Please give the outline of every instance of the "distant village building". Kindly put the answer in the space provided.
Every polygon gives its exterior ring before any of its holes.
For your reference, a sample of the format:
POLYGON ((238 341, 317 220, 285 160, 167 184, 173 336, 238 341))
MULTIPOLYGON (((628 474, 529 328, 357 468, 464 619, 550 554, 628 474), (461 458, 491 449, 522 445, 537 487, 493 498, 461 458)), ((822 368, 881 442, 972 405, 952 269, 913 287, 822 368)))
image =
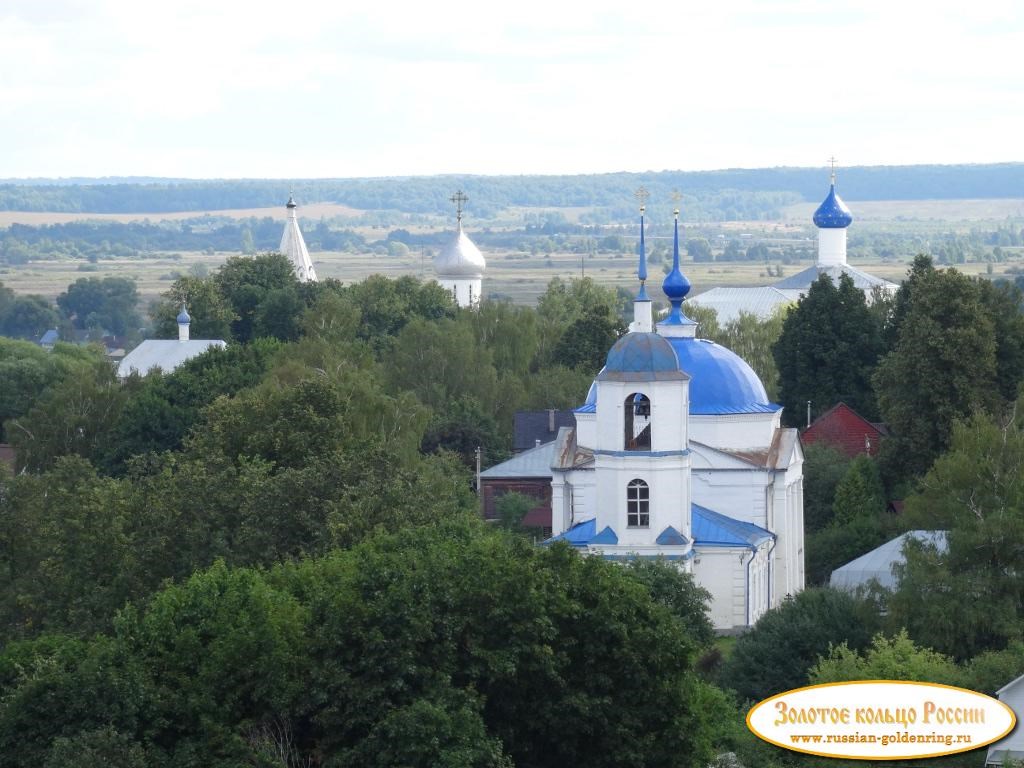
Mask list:
POLYGON ((804 444, 823 444, 834 448, 850 458, 863 454, 874 456, 878 453, 880 442, 886 433, 884 425, 870 422, 844 403, 840 402, 816 419, 801 435, 804 444))
POLYGON ((486 268, 486 263, 479 249, 465 233, 462 226, 462 205, 469 200, 460 190, 450 200, 456 204, 457 218, 456 232, 453 237, 434 258, 433 263, 437 282, 452 294, 459 307, 477 307, 481 299, 483 274, 486 268))
POLYGON ((126 378, 134 373, 144 376, 156 369, 169 373, 188 360, 202 354, 212 347, 225 348, 226 342, 222 340, 190 340, 190 325, 191 319, 183 303, 177 319, 179 334, 178 340, 145 340, 123 358, 118 367, 117 375, 121 378, 126 378))
POLYGON ((297 214, 297 205, 291 195, 286 205, 287 213, 287 218, 279 250, 284 255, 289 259, 293 266, 300 282, 317 282, 317 277, 310 256, 298 223, 297 214))
POLYGON ((842 273, 848 275, 856 287, 864 292, 869 302, 873 299, 873 293, 876 289, 892 295, 899 287, 894 283, 871 275, 847 263, 847 229, 854 220, 849 209, 836 192, 836 174, 833 166, 829 193, 813 215, 813 221, 818 231, 818 256, 816 264, 766 287, 736 288, 716 287, 691 299, 694 305, 715 309, 720 324, 737 319, 741 311, 749 312, 764 321, 780 308, 796 302, 822 274, 827 274, 837 286, 842 273))
POLYGON ((662 286, 672 305, 671 314, 655 328, 645 284, 647 277, 642 208, 638 292, 630 331, 615 343, 583 404, 575 410, 575 425, 560 428, 556 441, 527 451, 485 473, 492 478, 547 479, 551 486, 551 541, 564 541, 590 555, 613 560, 658 557, 689 573, 712 594, 711 619, 716 629, 728 631, 751 626, 763 613, 804 588, 802 453, 796 430, 781 426, 781 406, 769 402, 762 382, 746 362, 725 347, 697 337, 697 325, 682 313, 682 303, 691 286, 679 267, 677 210, 672 268, 662 286))
POLYGON ((481 473, 481 493, 485 520, 498 521, 497 500, 505 494, 513 492, 534 498, 536 502, 521 522, 522 526, 540 529, 547 535, 551 535, 551 464, 555 443, 550 441, 519 453, 511 459, 481 473))
POLYGON ((516 411, 513 418, 513 453, 519 453, 539 445, 553 441, 556 437, 561 426, 575 426, 575 416, 573 410, 563 410, 549 409, 540 411, 516 411))
POLYGON ((913 539, 923 544, 936 547, 939 552, 945 552, 947 548, 946 531, 911 530, 889 541, 834 570, 830 578, 830 586, 837 589, 853 591, 875 584, 889 590, 895 590, 897 582, 895 569, 905 563, 904 548, 909 540, 913 539))

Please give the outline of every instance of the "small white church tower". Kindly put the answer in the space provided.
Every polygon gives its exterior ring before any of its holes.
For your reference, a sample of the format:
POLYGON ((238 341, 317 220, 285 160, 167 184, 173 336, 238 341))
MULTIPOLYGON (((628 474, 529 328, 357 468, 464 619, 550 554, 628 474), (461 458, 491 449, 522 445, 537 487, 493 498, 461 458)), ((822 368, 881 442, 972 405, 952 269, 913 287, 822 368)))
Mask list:
POLYGON ((835 159, 830 161, 832 166, 830 191, 813 216, 813 222, 818 229, 818 267, 847 266, 847 229, 854 220, 849 209, 836 192, 835 159))
POLYGON ((287 219, 279 250, 284 255, 289 258, 300 282, 316 282, 317 278, 307 247, 298 224, 297 215, 297 205, 290 195, 286 205, 287 213, 287 219))
POLYGON ((435 257, 433 262, 437 282, 452 293, 459 307, 476 307, 481 299, 483 273, 486 267, 484 256, 462 229, 462 215, 463 205, 469 198, 459 190, 449 199, 456 204, 457 228, 454 236, 435 257))

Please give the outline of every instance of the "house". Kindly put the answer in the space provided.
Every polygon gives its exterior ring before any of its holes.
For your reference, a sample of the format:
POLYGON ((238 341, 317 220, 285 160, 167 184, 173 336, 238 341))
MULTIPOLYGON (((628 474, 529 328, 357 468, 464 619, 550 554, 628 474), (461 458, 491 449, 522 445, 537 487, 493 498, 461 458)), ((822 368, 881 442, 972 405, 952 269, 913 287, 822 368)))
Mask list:
POLYGON ((1016 713, 1018 720, 1017 727, 1002 739, 992 744, 988 748, 985 766, 1001 766, 1010 761, 1017 761, 1024 760, 1024 729, 1020 725, 1020 716, 1024 711, 1024 675, 1021 675, 1005 685, 996 692, 996 697, 1016 713))
POLYGON ((566 426, 573 426, 575 422, 575 416, 571 410, 561 410, 549 409, 541 411, 518 411, 514 413, 513 430, 513 452, 518 454, 523 451, 554 440, 560 428, 566 426))
POLYGON ((889 541, 834 570, 831 575, 829 583, 831 587, 848 591, 854 591, 875 583, 888 590, 894 590, 897 585, 896 568, 905 564, 904 547, 909 540, 913 539, 924 545, 936 547, 940 553, 947 551, 946 531, 913 530, 905 533, 889 541))
POLYGON ((834 448, 850 458, 863 454, 873 456, 877 454, 881 440, 885 435, 884 426, 870 422, 844 403, 840 402, 816 419, 801 435, 804 444, 823 444, 834 448))
POLYGON ((118 366, 117 374, 121 379, 126 378, 134 373, 145 376, 151 371, 158 369, 168 374, 186 361, 202 354, 212 347, 223 348, 227 345, 223 340, 191 340, 189 331, 191 319, 183 305, 177 319, 179 334, 178 340, 145 340, 123 358, 118 366))
POLYGON ((550 469, 555 443, 550 441, 521 452, 509 460, 482 472, 480 476, 480 489, 483 505, 483 513, 486 520, 497 521, 498 517, 496 502, 502 495, 512 492, 534 497, 537 501, 536 506, 530 510, 522 522, 523 526, 543 529, 549 536, 551 529, 551 474, 550 469))

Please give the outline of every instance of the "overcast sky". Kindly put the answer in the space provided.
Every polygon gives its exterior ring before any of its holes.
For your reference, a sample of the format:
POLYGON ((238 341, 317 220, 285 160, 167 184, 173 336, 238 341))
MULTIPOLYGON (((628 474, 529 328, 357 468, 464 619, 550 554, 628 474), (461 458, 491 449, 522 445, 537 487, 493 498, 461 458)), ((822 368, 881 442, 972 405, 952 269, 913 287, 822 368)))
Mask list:
POLYGON ((833 153, 843 165, 1024 161, 1024 4, 1021 0, 812 2, 775 0, 660 2, 533 0, 454 2, 194 0, 0 0, 0 141, 0 177, 132 175, 295 178, 434 174, 560 173, 823 165, 833 153))

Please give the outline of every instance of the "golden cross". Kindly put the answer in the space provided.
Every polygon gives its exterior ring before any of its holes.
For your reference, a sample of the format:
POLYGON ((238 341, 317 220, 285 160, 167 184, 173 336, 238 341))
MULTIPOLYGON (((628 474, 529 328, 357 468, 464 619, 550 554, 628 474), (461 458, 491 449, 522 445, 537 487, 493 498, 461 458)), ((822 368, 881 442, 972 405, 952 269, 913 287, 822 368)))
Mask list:
POLYGON ((634 197, 640 202, 640 211, 642 215, 645 212, 646 202, 650 196, 648 191, 642 186, 636 190, 634 197))
POLYGON ((457 210, 457 220, 461 221, 462 209, 463 204, 468 201, 469 198, 459 189, 450 199, 450 201, 456 204, 457 210))
POLYGON ((835 169, 837 162, 833 155, 829 160, 831 168, 831 181, 834 186, 836 179, 835 169))
POLYGON ((671 195, 672 199, 676 205, 675 204, 674 215, 677 218, 680 212, 679 204, 682 198, 681 194, 678 190, 674 190, 671 195))

